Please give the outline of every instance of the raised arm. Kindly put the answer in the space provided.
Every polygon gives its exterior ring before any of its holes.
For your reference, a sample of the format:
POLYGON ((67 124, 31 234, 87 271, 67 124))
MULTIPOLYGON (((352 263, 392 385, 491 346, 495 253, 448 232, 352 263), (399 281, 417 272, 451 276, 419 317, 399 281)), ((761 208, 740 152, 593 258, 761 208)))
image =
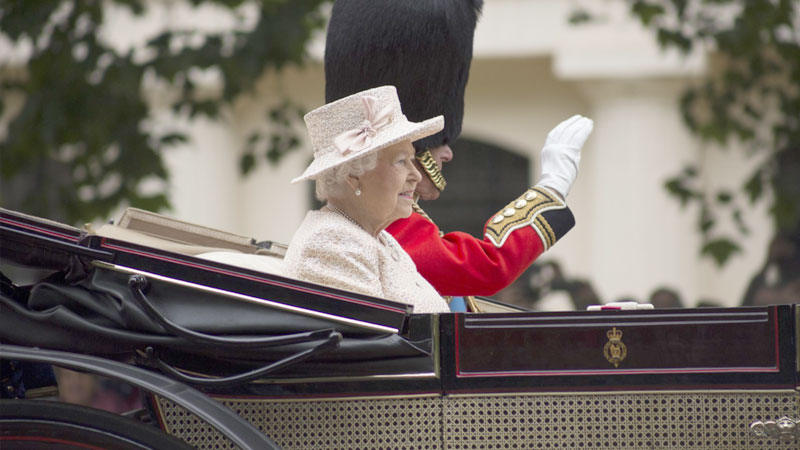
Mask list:
POLYGON ((594 127, 590 119, 576 115, 562 122, 549 133, 542 151, 542 172, 539 183, 512 201, 485 222, 483 238, 476 238, 464 232, 453 232, 442 235, 436 225, 430 220, 417 213, 408 218, 395 222, 387 229, 410 255, 420 273, 443 295, 493 295, 510 284, 540 255, 568 232, 575 224, 574 216, 564 201, 577 176, 582 147, 594 127))

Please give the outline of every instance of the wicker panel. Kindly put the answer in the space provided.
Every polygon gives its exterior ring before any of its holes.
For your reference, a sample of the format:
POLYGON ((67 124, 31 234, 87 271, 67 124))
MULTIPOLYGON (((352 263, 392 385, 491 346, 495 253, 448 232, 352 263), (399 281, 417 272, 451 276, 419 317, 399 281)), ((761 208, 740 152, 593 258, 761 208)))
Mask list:
MULTIPOLYGON (((749 430, 749 424, 758 420, 774 420, 783 416, 800 418, 800 395, 791 392, 763 393, 697 393, 556 394, 550 395, 419 398, 313 400, 308 401, 228 400, 225 404, 256 425, 284 449, 540 449, 594 449, 598 450, 679 449, 703 450, 786 449, 800 448, 799 442, 781 442, 755 437, 749 430)), ((165 399, 157 399, 167 431, 200 449, 233 449, 234 446, 196 417, 165 399)))
POLYGON ((444 449, 594 449, 598 450, 671 449, 715 450, 770 449, 798 449, 800 444, 757 438, 749 432, 749 424, 757 420, 777 419, 782 416, 800 417, 797 394, 789 392, 771 393, 659 393, 612 394, 450 397, 444 400, 444 449))
MULTIPOLYGON (((383 449, 432 450, 441 448, 442 398, 415 398, 309 401, 231 400, 222 402, 257 426, 283 449, 383 449)), ((195 416, 166 399, 158 398, 158 402, 167 432, 177 436, 199 449, 232 449, 237 448, 195 416)))

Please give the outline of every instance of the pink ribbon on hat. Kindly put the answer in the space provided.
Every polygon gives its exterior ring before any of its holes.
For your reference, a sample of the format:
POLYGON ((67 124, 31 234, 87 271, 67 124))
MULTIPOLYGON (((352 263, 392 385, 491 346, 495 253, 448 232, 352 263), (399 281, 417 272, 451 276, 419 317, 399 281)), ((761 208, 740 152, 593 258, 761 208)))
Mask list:
POLYGON ((340 152, 342 156, 359 152, 371 146, 373 138, 379 130, 391 122, 391 116, 394 108, 390 104, 377 112, 379 99, 373 96, 364 96, 362 99, 364 104, 365 116, 365 120, 361 123, 359 127, 345 132, 335 137, 333 141, 334 145, 340 152))

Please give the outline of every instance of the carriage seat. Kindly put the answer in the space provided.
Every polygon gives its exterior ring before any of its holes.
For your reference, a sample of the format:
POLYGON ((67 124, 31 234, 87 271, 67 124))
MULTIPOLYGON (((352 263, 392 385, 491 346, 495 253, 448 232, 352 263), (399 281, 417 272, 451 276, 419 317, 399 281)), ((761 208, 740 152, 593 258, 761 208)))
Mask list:
POLYGON ((117 224, 106 224, 92 231, 97 235, 180 254, 192 256, 233 266, 278 275, 283 275, 283 259, 287 246, 269 241, 258 242, 254 239, 182 221, 158 214, 134 208, 127 208, 117 224))
POLYGON ((276 275, 284 275, 283 264, 283 258, 278 256, 259 254, 246 254, 228 251, 214 251, 196 255, 197 257, 238 267, 276 275))

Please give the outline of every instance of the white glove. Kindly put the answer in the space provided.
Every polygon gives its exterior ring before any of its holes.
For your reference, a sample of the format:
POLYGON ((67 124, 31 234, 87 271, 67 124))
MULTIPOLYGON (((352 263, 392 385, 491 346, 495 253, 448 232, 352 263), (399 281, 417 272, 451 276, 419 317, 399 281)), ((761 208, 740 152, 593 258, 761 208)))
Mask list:
POLYGON ((541 176, 537 185, 550 188, 558 192, 565 199, 576 179, 581 156, 581 149, 593 129, 593 120, 579 115, 575 115, 556 126, 548 135, 541 153, 541 176))

